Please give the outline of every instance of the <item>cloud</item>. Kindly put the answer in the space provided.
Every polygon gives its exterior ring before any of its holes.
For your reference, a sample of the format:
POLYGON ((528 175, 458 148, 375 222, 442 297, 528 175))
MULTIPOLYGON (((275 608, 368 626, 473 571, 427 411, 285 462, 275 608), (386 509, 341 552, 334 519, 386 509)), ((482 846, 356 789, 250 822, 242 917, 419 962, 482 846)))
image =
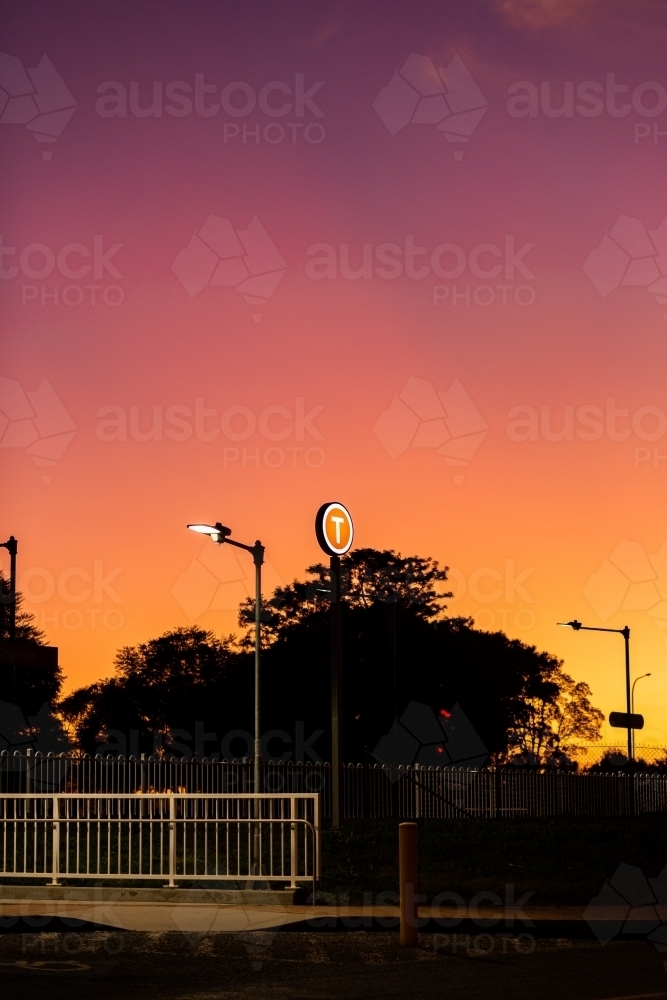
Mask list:
POLYGON ((598 6, 597 0, 491 0, 492 5, 515 27, 539 29, 559 26, 574 21, 579 21, 582 15, 594 6, 598 6))
POLYGON ((324 24, 306 39, 306 47, 319 49, 332 38, 339 34, 343 27, 343 22, 339 19, 335 19, 324 24))
POLYGON ((514 28, 538 31, 544 29, 564 29, 570 41, 585 45, 594 44, 596 54, 627 56, 629 38, 644 45, 641 54, 643 60, 663 51, 665 38, 664 0, 635 0, 629 5, 626 0, 488 0, 489 4, 514 28))

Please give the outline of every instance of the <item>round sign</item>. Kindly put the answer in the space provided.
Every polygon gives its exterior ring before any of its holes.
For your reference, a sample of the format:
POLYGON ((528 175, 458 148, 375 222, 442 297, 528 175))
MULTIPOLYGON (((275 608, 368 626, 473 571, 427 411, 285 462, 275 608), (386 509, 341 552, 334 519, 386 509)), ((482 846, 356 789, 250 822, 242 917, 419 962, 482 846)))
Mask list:
POLYGON ((354 535, 353 523, 349 511, 341 504, 337 502, 329 502, 322 505, 319 509, 316 516, 316 531, 317 539, 321 547, 327 554, 340 556, 344 554, 351 548, 354 535))

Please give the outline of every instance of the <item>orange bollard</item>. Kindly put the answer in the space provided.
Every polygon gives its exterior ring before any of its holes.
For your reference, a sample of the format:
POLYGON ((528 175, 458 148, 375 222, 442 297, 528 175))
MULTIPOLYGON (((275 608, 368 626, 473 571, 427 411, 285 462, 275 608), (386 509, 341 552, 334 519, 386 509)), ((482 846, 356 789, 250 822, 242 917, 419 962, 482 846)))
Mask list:
POLYGON ((418 877, 417 850, 417 824, 409 822, 399 823, 399 872, 400 894, 400 945, 413 946, 417 945, 418 937, 418 904, 417 899, 418 877))

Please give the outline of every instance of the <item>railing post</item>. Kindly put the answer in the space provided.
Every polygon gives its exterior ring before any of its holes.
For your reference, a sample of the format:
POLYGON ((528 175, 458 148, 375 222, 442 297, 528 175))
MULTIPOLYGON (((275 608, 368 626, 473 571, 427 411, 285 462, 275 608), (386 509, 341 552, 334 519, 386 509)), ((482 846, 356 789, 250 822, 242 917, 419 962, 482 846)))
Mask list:
POLYGON ((291 880, 290 884, 291 888, 296 888, 297 868, 298 855, 297 854, 297 825, 295 821, 296 817, 296 804, 297 800, 291 795, 290 800, 290 870, 291 880))
POLYGON ((55 795, 52 800, 53 806, 52 841, 52 872, 51 885, 59 885, 60 883, 58 878, 59 872, 60 835, 59 816, 59 800, 55 795))
POLYGON ((414 795, 414 814, 415 818, 421 818, 421 800, 422 796, 421 791, 420 774, 421 766, 416 762, 413 767, 414 795))
POLYGON ((33 777, 32 768, 33 760, 32 760, 34 751, 32 747, 26 748, 26 794, 30 794, 32 791, 33 777))
POLYGON ((174 878, 175 874, 176 834, 175 823, 175 809, 174 792, 168 793, 169 811, 169 878, 168 887, 175 887, 176 883, 174 878))
POLYGON ((314 848, 315 878, 318 881, 321 877, 321 848, 320 825, 320 795, 316 794, 314 798, 314 818, 315 840, 314 848))

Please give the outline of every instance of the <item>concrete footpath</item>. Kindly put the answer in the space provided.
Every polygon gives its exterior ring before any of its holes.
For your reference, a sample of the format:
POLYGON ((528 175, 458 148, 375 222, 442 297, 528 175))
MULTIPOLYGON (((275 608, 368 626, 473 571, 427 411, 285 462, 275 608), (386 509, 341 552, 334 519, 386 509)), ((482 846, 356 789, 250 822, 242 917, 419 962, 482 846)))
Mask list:
MULTIPOLYGON (((0 926, 8 931, 18 922, 26 929, 48 929, 49 917, 64 928, 83 929, 82 925, 119 930, 150 932, 219 933, 276 930, 332 931, 337 930, 392 930, 398 928, 399 908, 393 905, 343 906, 272 903, 260 905, 255 902, 191 902, 181 899, 189 890, 180 890, 178 900, 164 901, 95 898, 83 899, 9 898, 4 886, 0 902, 0 926)), ((582 906, 517 906, 511 907, 473 907, 465 911, 453 906, 419 907, 421 930, 426 933, 519 933, 528 931, 535 936, 589 938, 618 935, 626 915, 608 907, 587 910, 582 906)), ((631 920, 625 925, 624 935, 633 933, 631 920)), ((642 934, 638 912, 636 934, 642 934)))

